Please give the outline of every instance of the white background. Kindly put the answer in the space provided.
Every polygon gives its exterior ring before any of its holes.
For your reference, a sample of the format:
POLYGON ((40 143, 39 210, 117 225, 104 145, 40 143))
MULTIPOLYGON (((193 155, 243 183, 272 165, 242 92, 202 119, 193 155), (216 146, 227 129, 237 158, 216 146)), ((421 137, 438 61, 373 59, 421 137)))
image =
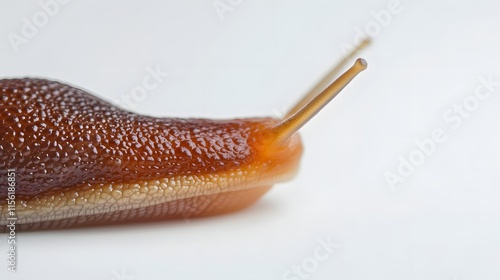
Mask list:
MULTIPOLYGON (((18 233, 18 274, 7 273, 4 257, 0 257, 0 279, 280 279, 301 279, 285 273, 295 265, 312 265, 318 238, 330 238, 340 246, 334 252, 303 275, 302 279, 387 280, 399 279, 452 280, 500 280, 500 86, 459 124, 443 118, 454 106, 472 98, 482 76, 500 81, 500 5, 498 1, 400 1, 399 12, 381 25, 374 15, 386 12, 390 1, 280 1, 220 0, 235 6, 221 14, 214 9, 214 1, 73 1, 61 7, 34 36, 16 48, 8 39, 14 32, 22 37, 23 16, 33 23, 33 16, 43 10, 37 1, 14 1, 0 0, 0 77, 45 77, 76 85, 109 100, 131 95, 132 88, 141 85, 149 67, 158 67, 170 75, 142 101, 135 103, 137 112, 159 116, 226 118, 275 115, 288 109, 343 57, 343 44, 353 44, 357 30, 369 29, 374 37, 373 44, 360 54, 370 65, 341 95, 302 130, 305 152, 300 172, 294 181, 278 185, 254 206, 239 213, 212 218, 104 228, 18 233), (446 137, 414 172, 391 189, 384 176, 388 171, 398 175, 399 157, 407 158, 418 150, 415 140, 425 141, 435 129, 442 129, 446 137)), ((7 252, 6 235, 0 235, 0 252, 7 252)))

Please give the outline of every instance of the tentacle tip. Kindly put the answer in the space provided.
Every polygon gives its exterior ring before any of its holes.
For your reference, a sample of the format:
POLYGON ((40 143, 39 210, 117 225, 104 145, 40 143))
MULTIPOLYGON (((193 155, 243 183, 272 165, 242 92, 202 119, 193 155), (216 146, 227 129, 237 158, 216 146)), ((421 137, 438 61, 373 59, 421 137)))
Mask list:
POLYGON ((358 45, 361 47, 365 47, 371 44, 372 42, 372 38, 368 36, 369 37, 365 37, 363 41, 358 45))
POLYGON ((365 70, 367 68, 368 64, 365 59, 361 58, 358 58, 355 63, 355 64, 358 68, 361 71, 365 70))

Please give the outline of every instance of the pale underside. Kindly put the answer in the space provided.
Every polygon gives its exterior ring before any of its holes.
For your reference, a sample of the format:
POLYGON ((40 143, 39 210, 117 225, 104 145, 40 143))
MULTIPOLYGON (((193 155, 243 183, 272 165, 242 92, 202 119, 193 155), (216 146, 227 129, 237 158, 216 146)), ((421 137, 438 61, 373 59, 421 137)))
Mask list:
MULTIPOLYGON (((41 195, 29 200, 17 200, 15 210, 17 218, 17 230, 53 229, 98 224, 111 224, 132 221, 144 221, 154 219, 185 218, 191 218, 228 212, 243 208, 251 204, 259 198, 275 183, 288 180, 295 174, 298 163, 298 159, 287 164, 271 174, 262 170, 263 165, 249 165, 234 171, 198 176, 177 176, 129 184, 97 184, 82 190, 73 188, 50 195, 41 195)), ((0 231, 6 231, 8 212, 7 205, 0 205, 0 231)))

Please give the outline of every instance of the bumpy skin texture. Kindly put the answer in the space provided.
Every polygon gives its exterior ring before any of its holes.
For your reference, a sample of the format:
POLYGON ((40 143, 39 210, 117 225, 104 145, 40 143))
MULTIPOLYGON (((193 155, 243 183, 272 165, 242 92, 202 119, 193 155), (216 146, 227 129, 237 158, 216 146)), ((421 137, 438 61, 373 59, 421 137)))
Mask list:
MULTIPOLYGON (((21 198, 28 198, 40 194, 78 186, 92 185, 96 183, 127 182, 155 179, 171 175, 197 175, 230 170, 253 160, 256 154, 253 148, 258 142, 257 135, 274 120, 268 119, 252 119, 224 121, 215 121, 196 119, 166 119, 143 116, 124 111, 79 89, 56 82, 38 79, 12 79, 0 81, 0 173, 0 186, 6 186, 6 170, 15 167, 17 184, 16 195, 21 198)), ((0 188, 0 198, 3 203, 7 194, 7 188, 0 188)))

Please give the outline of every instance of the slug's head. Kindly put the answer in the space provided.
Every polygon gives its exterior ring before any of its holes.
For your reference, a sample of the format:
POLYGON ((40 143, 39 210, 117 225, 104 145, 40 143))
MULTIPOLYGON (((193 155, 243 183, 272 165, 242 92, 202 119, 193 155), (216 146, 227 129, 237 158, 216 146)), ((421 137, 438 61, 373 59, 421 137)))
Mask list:
MULTIPOLYGON (((306 96, 283 120, 271 119, 254 119, 222 121, 217 120, 156 118, 126 112, 81 90, 55 82, 32 79, 0 80, 0 121, 6 128, 0 127, 0 169, 16 168, 16 221, 24 229, 54 228, 81 225, 172 217, 189 217, 221 213, 243 208, 256 200, 275 183, 288 179, 295 174, 302 152, 302 144, 296 132, 343 89, 356 75, 366 68, 366 62, 359 58, 354 65, 334 82, 312 97, 306 96)), ((10 190, 0 187, 0 231, 7 223, 8 207, 1 207, 7 200, 10 190)), ((0 176, 0 186, 7 185, 7 176, 0 176)))
POLYGON ((268 168, 267 173, 272 173, 276 177, 281 177, 288 178, 294 174, 302 153, 302 144, 297 131, 302 127, 310 120, 327 104, 355 77, 367 67, 367 62, 363 59, 357 59, 353 66, 344 73, 332 83, 325 88, 318 94, 311 97, 308 95, 295 106, 287 115, 283 120, 266 120, 264 126, 260 132, 255 148, 257 151, 256 161, 262 166, 268 168))

